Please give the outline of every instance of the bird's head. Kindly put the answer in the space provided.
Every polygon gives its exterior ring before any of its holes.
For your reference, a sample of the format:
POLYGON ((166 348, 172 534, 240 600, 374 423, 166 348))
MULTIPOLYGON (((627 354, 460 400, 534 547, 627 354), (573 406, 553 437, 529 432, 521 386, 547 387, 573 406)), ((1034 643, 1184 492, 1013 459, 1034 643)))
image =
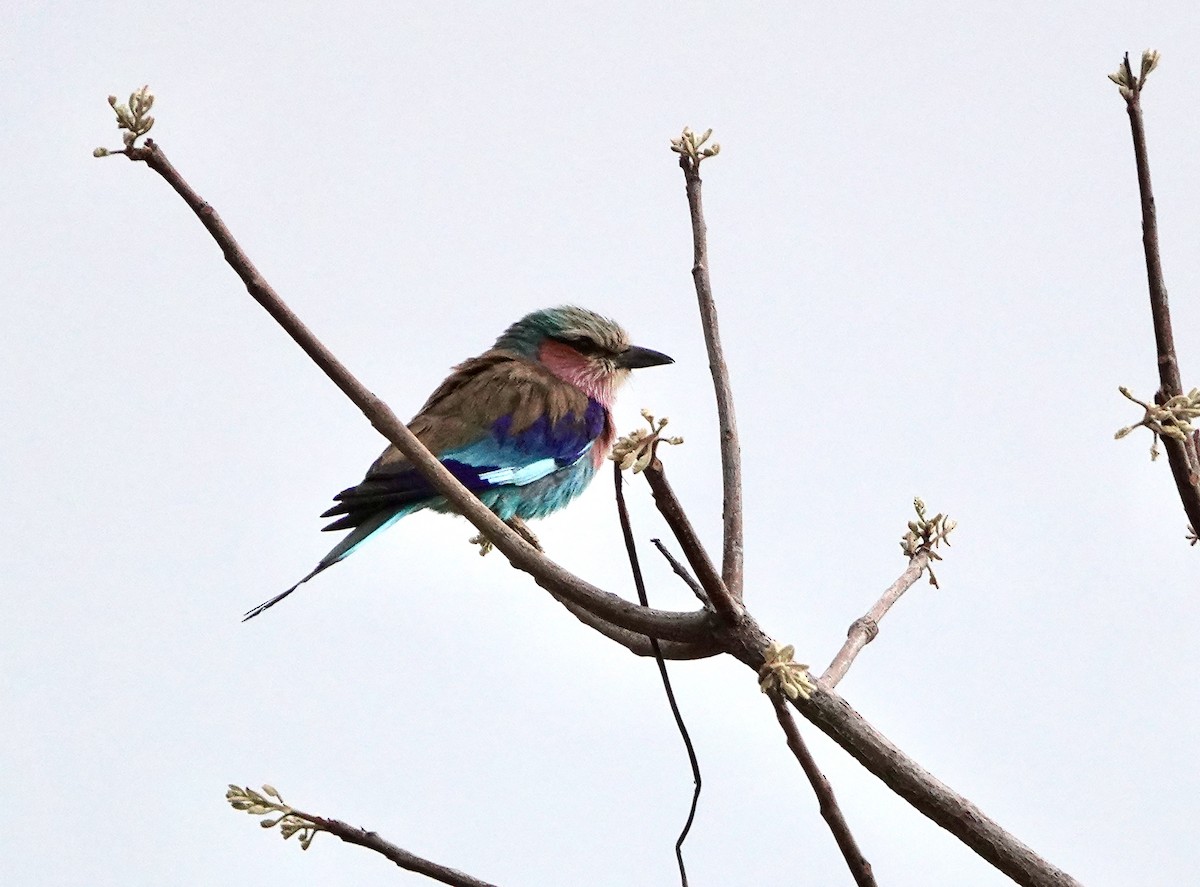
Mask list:
POLYGON ((627 379, 632 369, 672 363, 673 359, 662 353, 630 344, 628 334, 615 322, 586 309, 573 306, 562 306, 533 312, 510 326, 495 344, 495 348, 515 352, 528 359, 539 362, 560 378, 580 388, 597 400, 609 405, 616 388, 627 379))

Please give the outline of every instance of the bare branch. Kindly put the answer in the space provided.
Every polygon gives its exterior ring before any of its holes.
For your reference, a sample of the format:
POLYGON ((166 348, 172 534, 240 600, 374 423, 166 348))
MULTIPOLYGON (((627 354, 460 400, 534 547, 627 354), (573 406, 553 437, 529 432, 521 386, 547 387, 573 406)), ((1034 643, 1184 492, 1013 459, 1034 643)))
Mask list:
POLYGON ((197 194, 170 163, 155 142, 148 138, 144 148, 128 147, 124 152, 131 160, 144 162, 175 188, 222 249, 226 260, 242 280, 249 292, 361 411, 382 435, 395 445, 449 502, 496 545, 515 567, 530 574, 539 585, 618 627, 664 639, 691 642, 703 641, 710 637, 705 611, 686 613, 643 608, 596 587, 566 570, 530 545, 479 501, 433 456, 383 402, 364 387, 292 312, 248 258, 213 208, 197 194))
MULTIPOLYGON (((1148 50, 1142 55, 1141 76, 1134 76, 1127 52, 1121 67, 1111 78, 1117 83, 1127 106, 1134 148, 1142 215, 1143 241, 1153 327, 1156 341, 1157 363, 1160 385, 1155 400, 1160 406, 1183 392, 1160 253, 1155 202, 1150 175, 1146 135, 1140 98, 1148 75, 1158 64, 1158 53, 1148 50)), ((1163 442, 1181 502, 1192 528, 1200 528, 1200 468, 1197 464, 1195 447, 1190 440, 1164 436, 1163 442)))
POLYGON ((740 601, 743 595, 743 510, 740 447, 729 375, 720 340, 717 315, 709 272, 705 222, 702 201, 702 182, 699 171, 702 160, 719 152, 719 144, 701 150, 712 130, 698 136, 686 128, 680 139, 673 141, 672 147, 680 156, 679 164, 684 174, 693 237, 694 257, 692 272, 715 391, 719 425, 723 488, 723 555, 722 578, 726 587, 735 600, 740 601))
POLYGON ((420 857, 389 842, 375 832, 356 827, 335 819, 327 819, 296 811, 296 815, 307 818, 343 841, 363 847, 381 854, 401 868, 423 875, 433 880, 455 887, 495 887, 495 885, 460 871, 420 857))
MULTIPOLYGON (((688 887, 688 879, 682 852, 682 846, 688 835, 693 824, 702 785, 702 778, 693 744, 675 697, 658 641, 651 637, 650 642, 654 650, 656 660, 670 709, 685 746, 694 781, 694 788, 688 815, 675 844, 675 853, 680 874, 682 887, 688 887)), ((648 606, 648 599, 622 486, 622 468, 619 462, 614 461, 614 481, 617 509, 623 537, 630 563, 639 601, 643 607, 648 606)))
POLYGON ((878 635, 880 621, 892 606, 920 577, 928 565, 929 555, 927 551, 920 551, 910 559, 908 566, 898 579, 889 587, 865 615, 856 620, 849 628, 846 641, 829 666, 819 679, 820 685, 830 690, 842 680, 860 651, 878 635))
POLYGON ((870 863, 864 858, 842 813, 828 780, 821 771, 806 744, 784 698, 779 693, 768 694, 775 709, 777 719, 785 733, 788 745, 802 767, 817 797, 821 816, 826 820, 854 878, 858 887, 877 887, 870 863))

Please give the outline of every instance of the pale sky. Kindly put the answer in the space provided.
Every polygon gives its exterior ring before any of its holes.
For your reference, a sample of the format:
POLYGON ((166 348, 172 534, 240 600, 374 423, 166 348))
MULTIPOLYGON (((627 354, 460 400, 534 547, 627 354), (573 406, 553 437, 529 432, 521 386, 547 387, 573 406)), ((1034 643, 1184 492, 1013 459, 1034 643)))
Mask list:
MULTIPOLYGON (((897 605, 839 690, 874 727, 1041 854, 1088 885, 1178 884, 1193 880, 1200 790, 1194 625, 1198 566, 1166 462, 1150 463, 1148 433, 1114 443, 1113 431, 1141 417, 1116 387, 1150 396, 1157 387, 1128 118, 1108 75, 1124 52, 1162 51, 1144 101, 1184 386, 1199 384, 1200 20, 1192 3, 825 4, 465 3, 92 3, 16 3, 0 12, 3 373, 3 617, 0 641, 0 882, 13 885, 427 884, 376 855, 321 834, 307 853, 225 805, 225 784, 275 785, 295 806, 374 829, 404 848, 503 885, 675 885, 673 842, 686 814, 692 781, 653 666, 590 632, 499 556, 477 557, 465 521, 418 514, 249 625, 239 614, 301 577, 332 544, 317 516, 337 491, 356 482, 384 444, 367 422, 250 298, 184 203, 146 167, 90 153, 121 144, 105 97, 151 84, 158 141, 302 319, 400 416, 410 417, 452 365, 487 348, 508 323, 534 308, 576 302, 622 321, 637 343, 673 354, 676 365, 642 371, 618 402, 623 432, 649 407, 688 441, 666 454, 669 475, 713 552, 719 552, 720 494, 713 402, 693 292, 683 178, 667 145, 683 126, 714 129, 723 153, 704 167, 712 268, 746 459, 747 602, 766 630, 823 670, 855 620, 905 567, 898 543, 916 494, 960 522, 935 589, 921 583, 897 605)), ((694 885, 853 883, 751 671, 726 659, 670 666, 706 781, 686 856, 694 885)), ((895 887, 1011 883, 801 722, 880 883, 895 887)), ((606 471, 578 504, 536 527, 550 554, 595 585, 633 597, 606 471)), ((628 488, 653 604, 683 609, 694 603, 647 543, 666 532, 640 479, 628 488)))

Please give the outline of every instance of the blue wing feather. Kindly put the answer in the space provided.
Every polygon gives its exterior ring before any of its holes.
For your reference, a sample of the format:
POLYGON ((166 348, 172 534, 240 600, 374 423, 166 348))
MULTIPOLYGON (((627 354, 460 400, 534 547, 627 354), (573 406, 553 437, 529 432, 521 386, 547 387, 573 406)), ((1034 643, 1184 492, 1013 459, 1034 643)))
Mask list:
MULTIPOLYGON (((439 460, 468 488, 487 501, 489 491, 527 486, 576 465, 589 456, 594 442, 604 431, 607 418, 603 404, 590 399, 583 415, 568 413, 552 424, 544 415, 515 434, 512 415, 502 416, 493 422, 487 434, 474 442, 439 454, 439 460)), ((415 510, 425 507, 438 507, 439 496, 424 477, 411 467, 371 474, 360 484, 337 495, 338 504, 321 516, 345 515, 324 529, 339 530, 357 526, 370 516, 384 510, 415 510)))

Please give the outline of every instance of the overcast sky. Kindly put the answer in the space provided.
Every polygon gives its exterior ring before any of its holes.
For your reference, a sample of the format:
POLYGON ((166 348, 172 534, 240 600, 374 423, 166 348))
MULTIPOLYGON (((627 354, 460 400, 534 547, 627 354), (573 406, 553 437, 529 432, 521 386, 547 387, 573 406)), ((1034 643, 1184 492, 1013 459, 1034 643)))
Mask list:
MULTIPOLYGON (((649 406, 688 441, 667 453, 669 474, 714 553, 719 551, 720 488, 712 395, 694 301, 684 182, 667 144, 684 126, 713 127, 723 153, 704 165, 712 270, 740 420, 746 475, 748 604, 768 631, 823 669, 853 622, 905 566, 898 543, 915 494, 960 521, 936 590, 921 584, 899 603, 839 689, 889 739, 1049 859, 1088 885, 1174 884, 1193 880, 1200 804, 1196 559, 1166 463, 1150 464, 1148 433, 1114 443, 1113 431, 1141 417, 1116 386, 1149 396, 1157 386, 1128 119, 1109 74, 1126 50, 1164 53, 1144 100, 1184 385, 1199 384, 1200 22, 1194 3, 968 3, 667 5, 618 3, 176 3, 10 4, 0 14, 2 392, 0 704, 0 881, 10 885, 423 884, 376 855, 320 835, 306 854, 225 805, 225 784, 273 784, 296 806, 375 829, 403 847, 503 885, 669 885, 692 782, 653 667, 590 632, 499 556, 477 557, 465 521, 418 514, 249 625, 239 614, 302 576, 332 543, 317 517, 335 492, 357 481, 383 444, 368 423, 248 296, 194 216, 148 168, 90 152, 121 144, 105 96, 151 84, 158 141, 297 313, 398 415, 409 417, 454 363, 485 350, 509 322, 537 307, 576 302, 621 320, 638 343, 673 354, 676 365, 642 371, 618 403, 623 431, 649 406)), ((850 877, 751 672, 728 659, 671 666, 706 781, 687 855, 694 885, 850 884, 850 877)), ((802 723, 880 883, 895 887, 1010 883, 802 723)), ((633 596, 606 473, 578 504, 536 527, 551 556, 603 588, 633 596)), ((644 546, 653 603, 689 609, 694 601, 644 546)), ((629 490, 639 539, 666 534, 640 479, 629 490)))

